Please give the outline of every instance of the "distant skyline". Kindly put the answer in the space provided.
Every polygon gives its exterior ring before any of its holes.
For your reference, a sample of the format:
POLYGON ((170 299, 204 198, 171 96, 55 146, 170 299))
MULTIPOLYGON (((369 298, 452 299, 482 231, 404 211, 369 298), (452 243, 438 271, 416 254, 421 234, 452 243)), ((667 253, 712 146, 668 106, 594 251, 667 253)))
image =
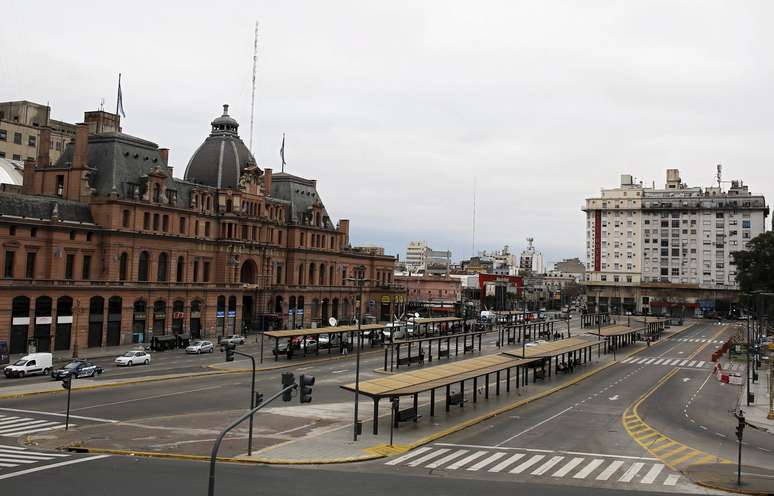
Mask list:
POLYGON ((127 9, 96 2, 57 3, 10 1, 3 5, 4 26, 0 34, 0 100, 24 99, 52 105, 52 118, 77 123, 104 98, 106 111, 114 111, 118 72, 123 73, 124 131, 170 148, 170 163, 181 177, 190 156, 209 133, 209 123, 228 102, 244 142, 248 144, 254 21, 260 21, 254 152, 260 166, 279 171, 282 134, 286 133, 286 172, 318 180, 320 194, 334 220, 350 218, 352 244, 377 244, 404 259, 407 242, 424 238, 435 250, 451 249, 455 260, 508 244, 517 256, 531 236, 547 261, 585 256, 583 200, 619 183, 620 174, 630 174, 649 184, 663 185, 666 168, 679 168, 684 182, 694 186, 713 186, 716 163, 723 163, 725 179, 742 179, 754 193, 772 197, 774 106, 769 94, 774 80, 774 64, 770 52, 774 36, 768 26, 774 6, 767 2, 601 2, 392 2, 388 3, 239 1, 221 5, 202 2, 135 2, 127 9), (472 253, 473 183, 477 189, 476 247, 472 253))

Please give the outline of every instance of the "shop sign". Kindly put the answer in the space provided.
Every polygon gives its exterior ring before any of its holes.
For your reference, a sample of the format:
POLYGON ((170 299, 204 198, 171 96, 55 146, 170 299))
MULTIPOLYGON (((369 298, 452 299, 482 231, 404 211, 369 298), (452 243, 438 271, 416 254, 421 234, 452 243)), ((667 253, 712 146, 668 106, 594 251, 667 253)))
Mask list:
POLYGON ((173 319, 182 319, 184 316, 184 312, 173 312, 173 319))
POLYGON ((234 310, 229 310, 228 313, 228 317, 236 317, 236 311, 234 310))
POLYGON ((52 322, 52 317, 50 316, 43 316, 41 317, 36 317, 36 319, 35 323, 38 324, 51 324, 52 322))
POLYGON ((217 318, 221 318, 225 317, 225 311, 219 310, 217 311, 216 312, 216 316, 217 318))

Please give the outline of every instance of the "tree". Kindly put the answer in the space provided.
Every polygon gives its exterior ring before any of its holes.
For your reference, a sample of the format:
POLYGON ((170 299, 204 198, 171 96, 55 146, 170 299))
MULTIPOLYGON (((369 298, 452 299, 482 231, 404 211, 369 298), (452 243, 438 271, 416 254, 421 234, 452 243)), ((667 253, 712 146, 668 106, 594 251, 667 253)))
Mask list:
POLYGON ((774 291, 774 232, 766 232, 752 239, 748 244, 748 250, 731 252, 731 254, 737 273, 736 277, 742 291, 746 292, 759 291, 774 291))

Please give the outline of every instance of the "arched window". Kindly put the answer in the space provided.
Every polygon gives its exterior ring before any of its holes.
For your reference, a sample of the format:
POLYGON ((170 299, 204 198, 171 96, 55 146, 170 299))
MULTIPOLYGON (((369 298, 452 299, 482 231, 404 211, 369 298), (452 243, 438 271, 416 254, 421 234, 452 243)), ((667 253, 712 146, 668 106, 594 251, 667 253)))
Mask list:
POLYGON ((138 273, 138 281, 148 281, 149 267, 149 255, 147 251, 142 251, 139 256, 138 273))
POLYGON ((179 256, 177 259, 176 276, 176 281, 179 282, 184 282, 184 269, 185 265, 183 256, 179 256))
POLYGON ((320 264, 319 271, 319 285, 321 285, 321 286, 325 284, 325 277, 326 273, 324 264, 320 264))
POLYGON ((162 252, 159 256, 158 260, 157 273, 157 280, 162 282, 167 281, 168 275, 168 257, 167 253, 162 252))
POLYGON ((233 208, 233 203, 231 199, 227 199, 226 201, 226 205, 225 206, 226 212, 231 212, 233 208))
POLYGON ((334 280, 334 266, 330 266, 329 269, 329 274, 328 285, 334 285, 335 281, 334 280))
POLYGON ((315 264, 310 262, 309 267, 309 276, 308 280, 310 285, 316 284, 315 283, 315 264))
POLYGON ((161 201, 161 191, 160 186, 158 183, 154 183, 153 190, 153 201, 157 203, 161 201))
POLYGON ((297 285, 303 285, 304 283, 304 266, 303 264, 299 264, 298 269, 297 285))
POLYGON ((128 256, 126 252, 122 252, 120 256, 119 263, 119 280, 123 281, 127 280, 128 274, 128 256))

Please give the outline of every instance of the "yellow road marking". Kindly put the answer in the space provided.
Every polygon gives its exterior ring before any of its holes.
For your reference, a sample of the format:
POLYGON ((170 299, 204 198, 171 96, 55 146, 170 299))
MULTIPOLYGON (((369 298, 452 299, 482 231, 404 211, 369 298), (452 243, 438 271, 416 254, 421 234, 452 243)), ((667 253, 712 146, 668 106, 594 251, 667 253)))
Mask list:
POLYGON ((692 452, 679 458, 670 462, 673 463, 671 464, 678 465, 690 459, 694 458, 703 454, 704 453, 697 450, 692 450, 692 452))
POLYGON ((668 442, 653 448, 651 448, 651 451, 655 452, 660 451, 668 447, 673 446, 677 444, 675 441, 670 441, 668 442))

